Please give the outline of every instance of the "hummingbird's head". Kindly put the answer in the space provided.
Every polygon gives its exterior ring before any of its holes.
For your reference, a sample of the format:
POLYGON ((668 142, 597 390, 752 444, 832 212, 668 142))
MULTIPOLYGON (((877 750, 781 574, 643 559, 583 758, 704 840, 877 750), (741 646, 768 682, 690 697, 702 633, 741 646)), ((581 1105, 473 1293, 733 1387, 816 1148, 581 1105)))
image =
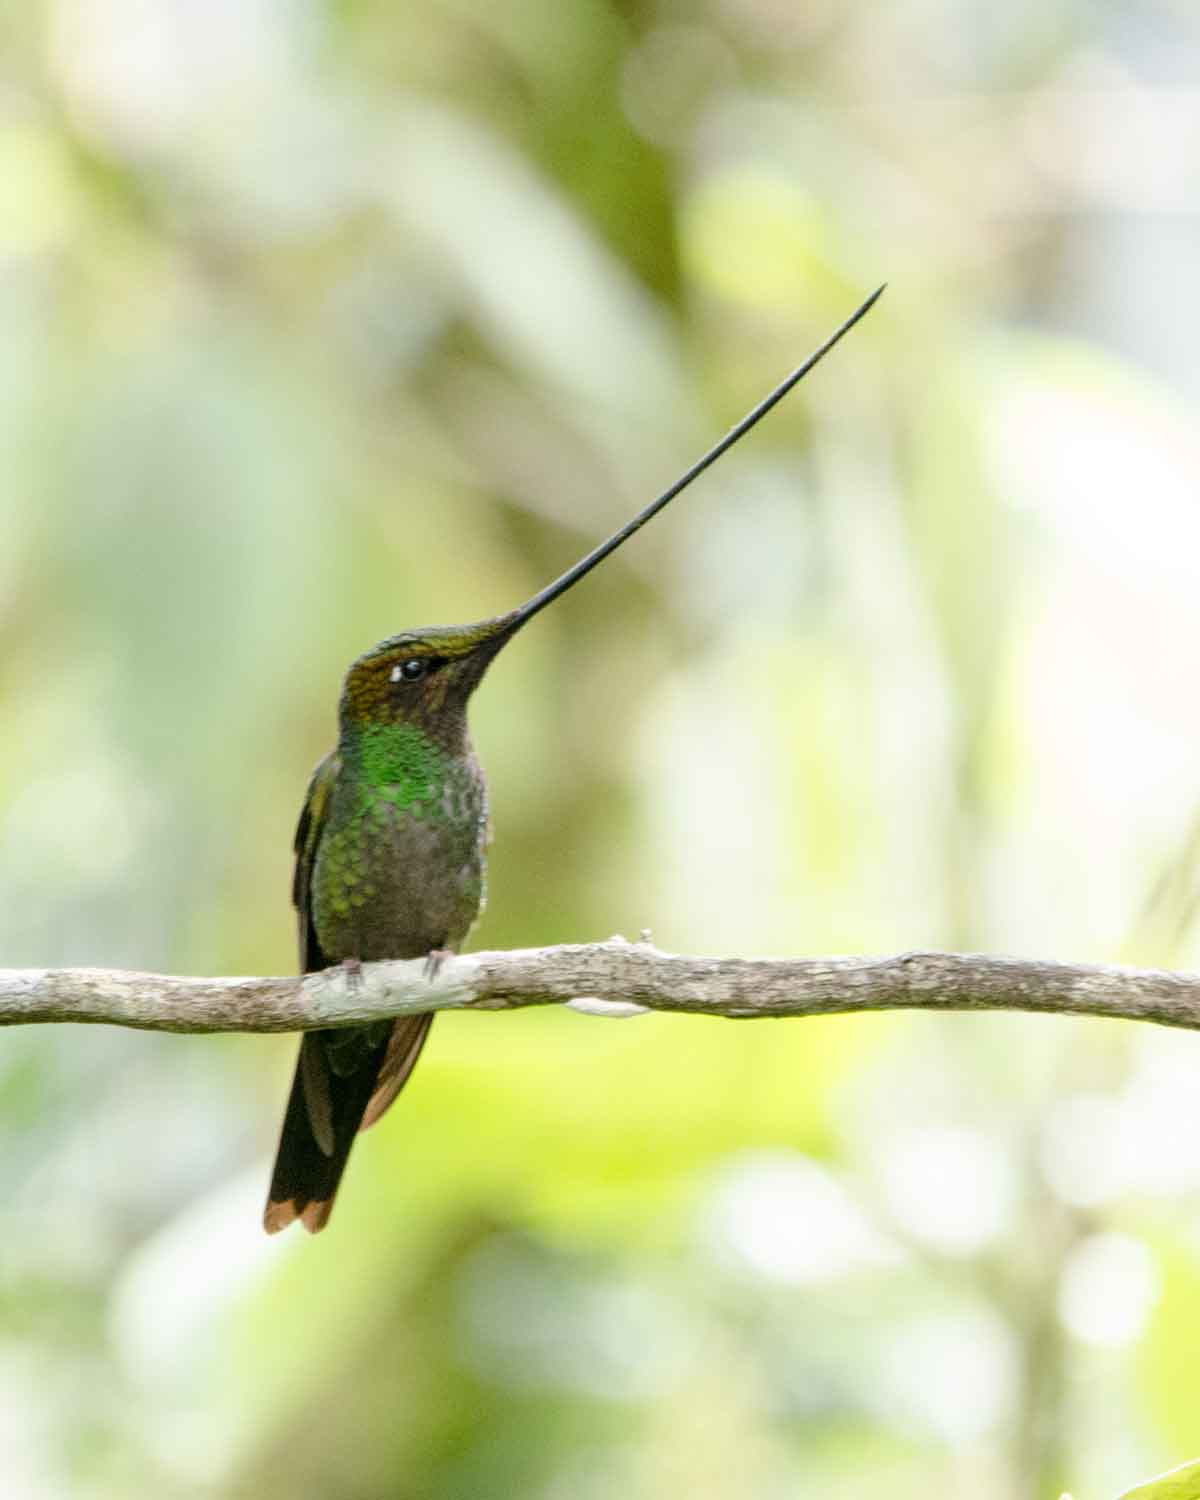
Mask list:
POLYGON ((417 628, 383 640, 352 663, 345 678, 340 703, 340 717, 343 728, 382 723, 413 723, 437 738, 451 740, 462 731, 467 702, 492 660, 521 623, 515 612, 471 625, 417 628))

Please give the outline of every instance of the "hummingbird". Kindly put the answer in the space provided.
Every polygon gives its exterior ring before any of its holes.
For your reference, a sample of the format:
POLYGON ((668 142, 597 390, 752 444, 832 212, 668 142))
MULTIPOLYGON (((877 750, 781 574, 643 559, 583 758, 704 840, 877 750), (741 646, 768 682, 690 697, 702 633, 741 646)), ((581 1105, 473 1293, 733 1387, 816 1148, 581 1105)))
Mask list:
MULTIPOLYGON (((881 286, 813 353, 662 494, 562 575, 513 611, 472 624, 411 629, 382 641, 350 664, 341 689, 336 748, 318 764, 311 778, 295 835, 292 897, 297 917, 301 971, 307 973, 342 964, 351 980, 363 961, 427 957, 432 972, 448 952, 457 951, 483 906, 488 814, 485 780, 468 735, 467 704, 495 657, 533 617, 561 596, 670 502, 765 416, 873 306, 885 288, 881 286)), ((433 1016, 427 1014, 303 1033, 263 1221, 269 1234, 298 1219, 312 1233, 325 1227, 356 1133, 377 1122, 407 1082, 426 1042, 433 1016)))

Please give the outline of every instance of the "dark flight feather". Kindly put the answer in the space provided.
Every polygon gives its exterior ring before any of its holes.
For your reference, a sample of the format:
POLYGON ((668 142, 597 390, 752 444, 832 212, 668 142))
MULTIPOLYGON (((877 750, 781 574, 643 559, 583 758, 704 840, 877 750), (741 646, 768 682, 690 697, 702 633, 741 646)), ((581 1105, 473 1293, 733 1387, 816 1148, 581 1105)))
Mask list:
MULTIPOLYGON (((433 1018, 427 1014, 399 1019, 389 1027, 372 1026, 305 1033, 301 1042, 300 1053, 284 1120, 264 1220, 266 1231, 274 1233, 299 1218, 312 1233, 326 1224, 357 1131, 374 1123, 392 1102, 413 1070, 433 1018)), ((340 762, 335 753, 324 758, 313 774, 296 831, 293 901, 296 908, 302 972, 314 972, 330 966, 331 960, 322 950, 312 923, 310 901, 312 872, 340 762)))

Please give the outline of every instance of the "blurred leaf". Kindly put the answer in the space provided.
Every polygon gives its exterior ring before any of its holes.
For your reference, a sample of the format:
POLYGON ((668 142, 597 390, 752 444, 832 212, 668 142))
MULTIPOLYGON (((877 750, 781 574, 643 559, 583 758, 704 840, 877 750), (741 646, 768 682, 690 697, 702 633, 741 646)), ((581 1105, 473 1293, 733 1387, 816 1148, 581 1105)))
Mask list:
POLYGON ((1180 1466, 1149 1481, 1129 1489, 1121 1496, 1119 1500, 1200 1500, 1200 1459, 1180 1466))
POLYGON ((1196 1351, 1200 1348, 1200 1258, 1188 1243, 1176 1241, 1160 1245, 1158 1252, 1161 1292, 1145 1336, 1136 1354, 1139 1384, 1150 1413, 1167 1448, 1179 1451, 1195 1444, 1200 1433, 1195 1386, 1196 1351))

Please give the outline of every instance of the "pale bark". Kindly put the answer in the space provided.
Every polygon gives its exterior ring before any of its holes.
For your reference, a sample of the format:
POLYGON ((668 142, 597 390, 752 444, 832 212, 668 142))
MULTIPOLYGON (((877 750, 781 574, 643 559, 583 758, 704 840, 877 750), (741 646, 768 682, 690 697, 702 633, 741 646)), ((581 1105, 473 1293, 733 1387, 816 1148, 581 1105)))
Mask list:
POLYGON ((305 977, 200 978, 87 968, 0 970, 0 1024, 76 1021, 182 1032, 305 1030, 438 1009, 501 1009, 553 1003, 614 1017, 656 1010, 739 1018, 799 1016, 888 1009, 1037 1011, 1138 1020, 1200 1028, 1200 975, 981 955, 916 952, 875 958, 735 959, 681 956, 660 952, 648 943, 614 939, 603 943, 449 956, 431 978, 423 960, 368 964, 355 974, 339 967, 305 977))

